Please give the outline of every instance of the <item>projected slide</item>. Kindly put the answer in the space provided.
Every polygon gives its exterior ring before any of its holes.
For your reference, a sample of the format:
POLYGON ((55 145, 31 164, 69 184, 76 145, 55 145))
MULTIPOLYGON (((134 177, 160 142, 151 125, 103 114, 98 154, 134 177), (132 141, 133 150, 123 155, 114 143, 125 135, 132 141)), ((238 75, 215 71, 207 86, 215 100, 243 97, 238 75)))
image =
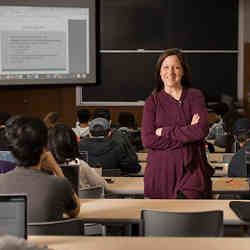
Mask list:
POLYGON ((7 79, 19 79, 23 80, 28 79, 77 79, 86 78, 90 71, 89 38, 89 8, 84 8, 26 7, 1 6, 0 11, 0 80, 7 79))
POLYGON ((66 54, 66 37, 64 32, 38 32, 35 31, 31 32, 3 32, 2 43, 3 52, 2 59, 2 72, 17 71, 44 71, 49 72, 53 71, 58 72, 65 71, 63 72, 68 72, 67 62, 68 57, 66 54))

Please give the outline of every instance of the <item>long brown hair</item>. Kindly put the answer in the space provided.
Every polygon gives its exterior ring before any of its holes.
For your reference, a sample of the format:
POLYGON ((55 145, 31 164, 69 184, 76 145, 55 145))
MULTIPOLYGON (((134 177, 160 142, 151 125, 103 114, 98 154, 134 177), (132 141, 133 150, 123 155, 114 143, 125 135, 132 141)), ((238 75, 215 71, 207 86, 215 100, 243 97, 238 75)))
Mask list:
POLYGON ((157 92, 161 91, 164 87, 164 84, 161 78, 160 74, 161 66, 166 57, 170 56, 175 55, 177 56, 180 62, 184 72, 184 74, 181 80, 181 82, 182 86, 187 88, 191 86, 191 69, 184 54, 180 50, 176 48, 171 48, 173 49, 168 49, 163 52, 159 57, 156 64, 155 76, 156 82, 156 86, 153 92, 157 92))

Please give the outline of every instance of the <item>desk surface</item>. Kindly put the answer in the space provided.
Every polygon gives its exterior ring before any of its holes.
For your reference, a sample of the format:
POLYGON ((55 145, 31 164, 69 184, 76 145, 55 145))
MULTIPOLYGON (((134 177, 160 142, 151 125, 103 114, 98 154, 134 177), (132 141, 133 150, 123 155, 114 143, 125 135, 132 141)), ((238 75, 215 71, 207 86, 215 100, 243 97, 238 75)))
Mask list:
MULTIPOLYGON (((129 195, 143 195, 144 193, 144 181, 143 177, 113 177, 114 182, 115 183, 107 184, 107 192, 114 194, 129 195)), ((250 191, 249 187, 248 180, 247 178, 236 178, 223 177, 219 178, 212 178, 212 189, 213 193, 221 194, 230 193, 230 194, 235 193, 239 194, 241 193, 245 193, 250 191)))
MULTIPOLYGON (((228 172, 228 163, 222 162, 213 162, 211 163, 210 161, 210 165, 215 169, 215 175, 213 176, 227 176, 228 172)), ((136 176, 140 177, 144 176, 145 169, 147 165, 147 162, 145 161, 141 162, 139 162, 139 163, 141 167, 141 171, 139 173, 135 174, 130 174, 130 176, 136 176)))
POLYGON ((110 223, 114 222, 127 223, 140 223, 140 217, 141 209, 154 209, 181 212, 208 211, 215 210, 223 210, 224 214, 224 225, 242 225, 247 223, 240 220, 234 213, 229 206, 230 200, 185 200, 163 199, 81 199, 81 204, 80 217, 82 217, 85 222, 110 223))
POLYGON ((76 237, 68 236, 69 237, 61 236, 31 236, 28 240, 29 242, 40 245, 47 245, 49 248, 57 250, 82 250, 80 249, 89 250, 136 250, 141 249, 145 250, 160 249, 167 249, 180 250, 184 249, 191 250, 209 250, 222 250, 220 249, 231 250, 239 249, 244 250, 249 250, 250 238, 192 238, 184 237, 186 238, 178 237, 179 238, 173 237, 88 237, 74 236, 76 237))

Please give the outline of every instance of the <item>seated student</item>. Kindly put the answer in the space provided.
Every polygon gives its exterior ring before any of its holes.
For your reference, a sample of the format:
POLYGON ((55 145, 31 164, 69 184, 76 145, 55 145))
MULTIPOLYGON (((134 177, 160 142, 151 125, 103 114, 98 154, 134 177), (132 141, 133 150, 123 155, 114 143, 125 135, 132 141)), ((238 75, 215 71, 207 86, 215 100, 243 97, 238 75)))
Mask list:
POLYGON ((106 182, 104 178, 97 174, 97 172, 92 168, 84 161, 78 159, 79 154, 78 145, 77 139, 75 134, 69 126, 62 124, 58 124, 53 128, 49 129, 48 149, 53 155, 58 164, 79 165, 80 167, 80 188, 87 186, 105 186, 106 182))
POLYGON ((246 118, 241 118, 236 121, 233 127, 233 128, 232 132, 235 138, 238 142, 240 146, 240 150, 236 152, 232 158, 231 162, 229 163, 228 172, 228 176, 231 177, 247 177, 247 169, 245 161, 245 149, 250 146, 250 121, 246 118))
POLYGON ((57 112, 49 112, 44 118, 43 120, 47 127, 50 128, 54 126, 59 122, 60 118, 60 114, 57 112))
POLYGON ((130 142, 127 136, 123 134, 117 129, 113 127, 112 129, 112 122, 111 118, 110 111, 106 109, 96 109, 94 112, 94 118, 101 118, 107 119, 110 125, 110 134, 113 141, 114 141, 120 145, 123 152, 126 157, 123 161, 127 161, 127 164, 138 165, 139 165, 138 160, 138 158, 136 152, 130 142))
POLYGON ((126 154, 119 143, 112 139, 110 128, 110 123, 106 119, 102 118, 96 118, 90 122, 89 126, 90 130, 89 133, 89 137, 84 137, 80 142, 79 147, 80 151, 88 151, 88 156, 89 164, 94 165, 98 163, 102 165, 104 169, 119 169, 124 172, 135 173, 139 172, 141 167, 133 161, 129 161, 126 154))
POLYGON ((63 212, 72 217, 78 216, 80 209, 80 204, 79 199, 72 189, 71 185, 66 178, 64 178, 62 171, 54 159, 51 153, 46 150, 48 139, 48 131, 46 125, 40 120, 41 119, 23 116, 15 116, 8 120, 5 128, 6 130, 6 137, 9 143, 11 151, 17 160, 17 167, 13 170, 5 174, 0 176, 0 193, 26 193, 28 196, 28 222, 35 222, 50 221, 62 219, 63 212), (54 175, 49 175, 42 169, 46 168, 53 172, 54 175))
POLYGON ((213 124, 209 130, 209 135, 208 133, 207 139, 216 139, 216 135, 219 133, 220 135, 224 135, 225 130, 224 132, 223 121, 223 117, 229 110, 228 105, 225 103, 219 103, 209 107, 215 112, 215 113, 217 117, 218 121, 213 124))
POLYGON ((236 109, 232 109, 226 113, 223 117, 223 125, 224 129, 227 134, 226 147, 226 153, 233 153, 238 151, 239 150, 239 146, 237 141, 235 139, 232 132, 234 124, 238 119, 244 118, 236 109))
POLYGON ((0 151, 9 151, 9 147, 5 137, 5 125, 6 121, 10 118, 10 115, 6 112, 0 112, 0 151))
POLYGON ((136 152, 137 152, 144 149, 141 138, 141 131, 137 127, 136 121, 134 116, 133 113, 124 111, 119 113, 118 122, 119 131, 120 131, 126 135, 127 135, 129 140, 131 144, 134 148, 136 152))
POLYGON ((86 109, 80 109, 82 110, 78 110, 77 113, 78 121, 75 128, 72 128, 76 135, 78 139, 78 140, 83 137, 88 135, 89 129, 88 123, 89 123, 91 115, 90 111, 86 109))
POLYGON ((11 117, 9 113, 5 112, 0 112, 0 173, 4 173, 16 167, 15 166, 16 159, 15 159, 10 151, 10 148, 6 139, 5 134, 5 124, 10 117, 11 117))

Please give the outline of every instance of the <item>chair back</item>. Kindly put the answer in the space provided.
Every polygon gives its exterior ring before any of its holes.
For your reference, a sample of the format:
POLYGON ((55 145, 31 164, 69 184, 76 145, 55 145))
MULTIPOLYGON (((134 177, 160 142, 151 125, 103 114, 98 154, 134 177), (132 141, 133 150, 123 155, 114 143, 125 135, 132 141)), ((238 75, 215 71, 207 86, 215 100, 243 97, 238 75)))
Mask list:
POLYGON ((82 189, 79 190, 79 198, 104 198, 104 187, 100 186, 93 186, 95 187, 90 187, 82 189))
POLYGON ((174 236, 187 237, 185 236, 194 237, 210 237, 223 236, 224 225, 223 224, 223 211, 217 210, 213 211, 195 212, 174 212, 151 210, 141 210, 141 235, 146 236, 174 236))
POLYGON ((28 234, 31 235, 84 235, 84 225, 81 218, 74 218, 70 219, 66 219, 57 221, 43 222, 28 223, 28 234))
POLYGON ((1 194, 0 197, 0 215, 1 213, 0 222, 0 235, 4 235, 9 234, 18 237, 27 239, 27 195, 25 194, 1 194))
POLYGON ((68 179, 71 184, 73 188, 77 195, 78 193, 79 195, 80 179, 80 166, 78 165, 60 165, 61 168, 65 177, 68 179))

